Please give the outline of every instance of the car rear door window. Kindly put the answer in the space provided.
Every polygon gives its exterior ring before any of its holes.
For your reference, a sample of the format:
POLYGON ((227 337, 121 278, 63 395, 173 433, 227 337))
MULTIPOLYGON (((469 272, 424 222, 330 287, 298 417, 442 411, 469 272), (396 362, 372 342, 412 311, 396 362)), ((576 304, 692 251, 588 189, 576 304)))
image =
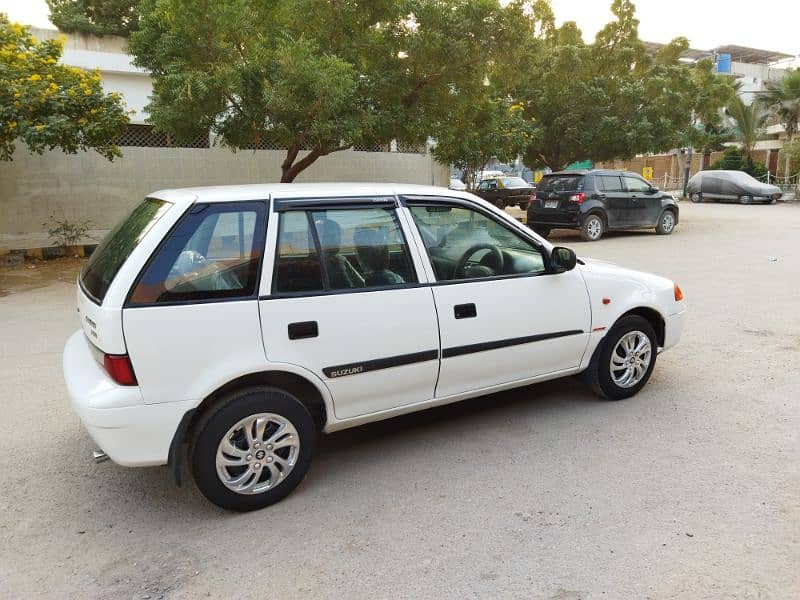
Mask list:
POLYGON ((175 302, 192 302, 212 300, 248 298, 255 296, 263 249, 266 226, 266 204, 262 202, 225 202, 212 204, 198 204, 192 207, 168 236, 151 259, 135 285, 130 297, 130 305, 145 305, 175 302))
POLYGON ((394 209, 378 208, 349 208, 345 209, 321 209, 305 211, 286 211, 281 214, 273 291, 277 293, 356 290, 366 288, 381 288, 416 283, 417 279, 405 239, 394 209))
POLYGON ((620 177, 611 175, 600 175, 596 177, 598 183, 598 189, 605 192, 619 192, 624 191, 620 177))

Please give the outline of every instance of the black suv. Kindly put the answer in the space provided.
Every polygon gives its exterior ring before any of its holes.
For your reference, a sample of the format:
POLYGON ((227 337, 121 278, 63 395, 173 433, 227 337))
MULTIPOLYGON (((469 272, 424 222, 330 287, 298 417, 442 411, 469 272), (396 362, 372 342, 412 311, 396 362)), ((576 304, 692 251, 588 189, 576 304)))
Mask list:
POLYGON ((564 171, 545 175, 537 185, 536 194, 527 211, 527 224, 541 236, 547 236, 553 228, 579 229, 584 240, 593 241, 600 239, 605 231, 612 230, 654 227, 659 234, 671 234, 678 222, 679 210, 676 201, 671 195, 660 191, 640 176, 631 172, 608 170, 584 170, 580 171, 564 171))

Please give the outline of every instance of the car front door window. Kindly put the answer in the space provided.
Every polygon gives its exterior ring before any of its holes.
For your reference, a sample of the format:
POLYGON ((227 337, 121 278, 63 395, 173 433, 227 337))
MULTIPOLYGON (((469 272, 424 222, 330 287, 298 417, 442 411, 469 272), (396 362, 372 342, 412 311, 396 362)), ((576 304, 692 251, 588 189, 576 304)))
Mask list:
POLYGON ((535 274, 545 272, 543 253, 529 241, 482 213, 462 206, 410 206, 411 213, 421 233, 438 281, 444 281, 483 278, 507 275, 535 274))

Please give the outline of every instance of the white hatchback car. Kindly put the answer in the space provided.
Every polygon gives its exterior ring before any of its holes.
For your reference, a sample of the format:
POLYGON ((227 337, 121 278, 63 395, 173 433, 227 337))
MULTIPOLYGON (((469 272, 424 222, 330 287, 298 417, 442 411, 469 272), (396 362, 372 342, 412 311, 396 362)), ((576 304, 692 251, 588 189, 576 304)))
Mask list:
POLYGON ((554 247, 503 212, 469 193, 424 186, 377 184, 269 184, 169 190, 151 194, 103 240, 79 275, 77 301, 81 327, 66 343, 63 360, 66 383, 74 407, 104 457, 126 466, 171 465, 178 483, 185 444, 194 478, 203 495, 220 506, 236 510, 253 510, 278 501, 300 483, 310 466, 316 435, 509 388, 580 373, 602 396, 616 400, 634 395, 645 385, 655 365, 657 352, 675 345, 682 331, 685 307, 679 287, 668 279, 577 258, 570 249, 554 247), (512 303, 526 310, 508 310, 512 303))

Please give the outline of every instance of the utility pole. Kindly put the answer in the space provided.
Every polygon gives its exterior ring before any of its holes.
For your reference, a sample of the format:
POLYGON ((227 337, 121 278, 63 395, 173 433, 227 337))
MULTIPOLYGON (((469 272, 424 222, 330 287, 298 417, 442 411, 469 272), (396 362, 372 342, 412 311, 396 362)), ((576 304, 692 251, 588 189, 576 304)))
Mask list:
POLYGON ((690 176, 690 172, 692 163, 692 157, 693 149, 691 145, 688 147, 687 160, 684 170, 683 196, 686 197, 687 193, 688 181, 690 176))

